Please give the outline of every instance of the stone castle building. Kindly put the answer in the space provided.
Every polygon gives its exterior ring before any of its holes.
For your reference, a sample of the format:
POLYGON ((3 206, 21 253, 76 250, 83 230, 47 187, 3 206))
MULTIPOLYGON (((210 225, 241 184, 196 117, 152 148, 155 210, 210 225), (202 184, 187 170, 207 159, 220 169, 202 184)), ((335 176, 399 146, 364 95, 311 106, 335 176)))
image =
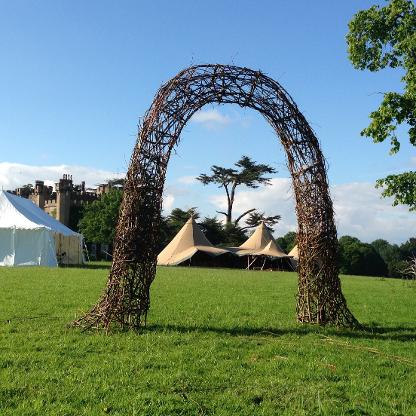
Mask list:
POLYGON ((64 174, 62 178, 55 185, 55 190, 50 186, 45 185, 44 181, 36 180, 34 188, 25 187, 16 189, 13 193, 19 196, 24 197, 29 199, 46 212, 62 223, 67 226, 71 226, 71 214, 85 204, 90 203, 100 198, 102 194, 107 193, 112 187, 111 183, 103 184, 99 185, 96 189, 86 189, 84 180, 80 185, 73 185, 72 175, 64 174))

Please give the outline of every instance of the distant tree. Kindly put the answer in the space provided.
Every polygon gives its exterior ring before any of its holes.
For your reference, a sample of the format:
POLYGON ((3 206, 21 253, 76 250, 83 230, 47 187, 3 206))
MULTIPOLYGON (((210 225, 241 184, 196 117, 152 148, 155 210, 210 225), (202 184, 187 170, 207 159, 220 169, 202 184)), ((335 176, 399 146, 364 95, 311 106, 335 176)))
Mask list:
POLYGON ((79 228, 87 242, 106 244, 110 244, 113 242, 118 215, 122 197, 122 191, 117 189, 113 189, 102 195, 101 199, 95 201, 85 206, 83 216, 79 222, 79 228))
POLYGON ((163 250, 166 246, 170 242, 174 235, 174 234, 169 225, 167 217, 164 217, 162 214, 161 219, 160 226, 159 239, 157 249, 158 253, 163 250))
POLYGON ((158 249, 159 251, 163 250, 166 246, 174 237, 188 220, 192 215, 195 219, 199 219, 199 214, 196 209, 196 207, 193 207, 187 210, 183 210, 179 208, 174 208, 168 216, 164 217, 162 215, 161 219, 159 239, 158 249))
POLYGON ((33 184, 26 184, 20 187, 20 193, 22 197, 27 198, 28 198, 31 193, 32 193, 34 189, 33 184))
POLYGON ((110 185, 110 187, 114 187, 123 188, 125 182, 125 178, 112 178, 107 180, 108 185, 110 185))
POLYGON ((281 218, 281 216, 280 215, 270 216, 266 216, 264 212, 261 212, 255 211, 250 213, 248 218, 245 223, 246 223, 246 226, 240 228, 243 230, 256 227, 262 222, 269 228, 271 232, 275 232, 274 231, 272 227, 278 223, 281 218))
POLYGON ((239 246, 247 240, 247 235, 244 230, 243 230, 237 225, 233 223, 229 224, 225 224, 224 228, 225 234, 225 239, 223 243, 221 244, 222 246, 235 247, 239 246))
MULTIPOLYGON (((371 122, 360 134, 364 136, 371 137, 375 143, 384 141, 389 138, 391 142, 391 154, 398 152, 400 148, 400 143, 396 133, 398 125, 408 127, 409 140, 412 145, 416 146, 416 7, 413 0, 390 0, 386 6, 382 7, 375 5, 366 10, 362 10, 355 15, 349 24, 349 31, 347 38, 350 59, 355 68, 362 70, 378 71, 387 67, 399 69, 399 73, 403 75, 401 79, 404 84, 404 93, 394 92, 386 92, 378 109, 370 114, 371 122)), ((386 197, 394 197, 394 205, 405 204, 409 206, 411 210, 416 210, 416 171, 410 171, 395 175, 390 175, 383 179, 378 180, 376 186, 385 188, 382 195, 386 197)))
POLYGON ((277 238, 277 242, 283 250, 284 252, 289 253, 297 243, 297 237, 296 232, 291 231, 287 233, 282 237, 277 238))
POLYGON ((387 276, 388 271, 385 262, 372 245, 363 243, 358 239, 350 236, 344 236, 339 239, 339 255, 340 273, 346 274, 376 276, 387 276))
POLYGON ((204 233, 208 240, 214 245, 224 244, 227 239, 226 231, 225 231, 223 223, 215 217, 205 217, 204 220, 199 223, 200 228, 204 233))
MULTIPOLYGON (((80 231, 79 227, 79 223, 83 217, 84 213, 85 205, 77 205, 75 206, 71 206, 69 217, 69 222, 68 227, 72 230, 76 232, 80 231)), ((55 215, 53 215, 56 219, 56 213, 55 211, 55 215)))
MULTIPOLYGON (((229 225, 233 222, 232 213, 237 186, 244 185, 250 188, 257 188, 261 185, 270 185, 270 177, 265 176, 276 173, 275 169, 269 165, 257 163, 247 156, 243 156, 234 165, 239 169, 231 168, 226 168, 215 165, 211 167, 212 175, 202 174, 196 178, 205 185, 213 183, 224 189, 227 199, 227 212, 218 211, 218 213, 223 214, 226 220, 226 224, 229 225)), ((243 217, 251 212, 255 211, 254 207, 241 214, 234 222, 236 226, 243 217)))
POLYGON ((183 210, 179 208, 174 208, 171 212, 167 217, 167 222, 174 236, 183 226, 192 216, 196 221, 200 216, 196 207, 192 207, 187 210, 183 210))
POLYGON ((412 281, 416 282, 416 257, 413 257, 406 261, 402 270, 403 277, 409 279, 414 280, 412 281))
MULTIPOLYGON (((215 245, 230 246, 239 245, 246 240, 247 236, 243 230, 233 224, 225 225, 215 217, 206 217, 201 221, 197 221, 198 225, 210 242, 215 245)), ((160 242, 160 249, 163 249, 175 236, 192 215, 195 220, 199 220, 200 215, 195 206, 187 210, 183 210, 179 208, 174 208, 166 218, 162 218, 160 242)))
POLYGON ((379 239, 372 242, 371 244, 384 261, 387 266, 388 270, 388 277, 401 277, 402 273, 403 266, 403 262, 400 249, 396 244, 391 244, 385 240, 379 239))
POLYGON ((416 257, 416 238, 410 238, 408 241, 400 245, 400 250, 402 258, 402 259, 407 261, 412 258, 416 257))

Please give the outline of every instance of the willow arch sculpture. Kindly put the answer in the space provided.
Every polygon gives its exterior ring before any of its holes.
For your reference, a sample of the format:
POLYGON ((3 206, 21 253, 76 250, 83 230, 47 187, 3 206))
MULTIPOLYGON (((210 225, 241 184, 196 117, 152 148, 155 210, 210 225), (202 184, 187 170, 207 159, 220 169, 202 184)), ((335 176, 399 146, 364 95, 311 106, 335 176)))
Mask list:
POLYGON ((300 322, 354 326, 358 323, 348 308, 341 290, 337 262, 337 236, 333 213, 333 207, 328 190, 325 161, 313 131, 293 100, 280 84, 258 71, 235 66, 217 65, 199 65, 187 68, 161 87, 139 127, 138 137, 127 174, 114 245, 113 262, 105 290, 95 306, 74 324, 78 326, 108 329, 111 323, 117 323, 124 327, 139 329, 145 322, 150 303, 149 289, 156 272, 157 254, 156 250, 160 224, 163 191, 167 167, 172 150, 178 143, 182 129, 194 113, 209 103, 230 103, 254 109, 261 113, 270 124, 280 139, 287 156, 287 162, 292 177, 298 223, 299 270, 297 304, 297 317, 300 322))

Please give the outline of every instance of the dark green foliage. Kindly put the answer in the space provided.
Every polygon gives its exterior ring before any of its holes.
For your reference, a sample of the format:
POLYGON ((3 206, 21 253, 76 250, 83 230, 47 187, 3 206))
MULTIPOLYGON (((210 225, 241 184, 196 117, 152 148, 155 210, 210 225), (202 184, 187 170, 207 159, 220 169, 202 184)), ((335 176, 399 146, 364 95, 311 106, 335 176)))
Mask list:
POLYGON ((174 208, 171 212, 166 218, 162 216, 161 221, 160 233, 158 250, 159 252, 164 249, 179 231, 192 215, 194 219, 198 219, 200 215, 199 214, 196 209, 196 207, 193 207, 187 210, 183 210, 179 208, 174 208))
MULTIPOLYGON (((349 24, 349 31, 347 38, 350 59, 355 68, 363 70, 377 71, 387 67, 394 68, 400 68, 400 72, 404 74, 401 80, 404 85, 403 93, 395 92, 386 92, 379 108, 370 115, 371 121, 369 126, 363 130, 361 134, 372 138, 374 142, 382 142, 389 138, 391 142, 391 153, 396 153, 400 148, 400 142, 396 134, 397 126, 403 125, 408 127, 409 140, 412 145, 416 145, 416 8, 413 0, 390 0, 385 7, 373 6, 356 14, 349 24)), ((391 175, 377 182, 377 186, 386 186, 383 196, 395 196, 395 204, 406 204, 415 210, 416 196, 415 190, 416 178, 416 172, 412 171, 399 175, 391 175)))
MULTIPOLYGON (((261 185, 270 185, 270 179, 267 175, 276 173, 276 170, 270 166, 265 164, 259 164, 247 156, 243 156, 234 165, 239 169, 230 168, 226 168, 215 165, 211 167, 212 175, 202 174, 196 178, 205 185, 212 184, 217 184, 219 188, 224 188, 227 198, 227 212, 218 212, 225 215, 227 225, 232 222, 232 213, 236 189, 239 185, 244 185, 250 188, 257 188, 261 185)), ((235 221, 236 225, 245 215, 255 210, 253 208, 240 215, 235 221)))
POLYGON ((158 248, 157 247, 158 253, 162 251, 171 240, 173 238, 174 234, 172 230, 169 225, 168 218, 166 217, 161 216, 160 230, 158 248))
POLYGON ((410 238, 409 240, 401 245, 400 248, 401 253, 404 260, 408 260, 412 258, 416 257, 416 238, 410 238))
POLYGON ((185 211, 179 208, 174 208, 168 216, 167 218, 167 222, 174 236, 179 231, 190 217, 193 217, 196 221, 200 216, 195 206, 185 211))
POLYGON ((348 236, 344 236, 339 239, 339 244, 340 248, 339 253, 339 258, 340 272, 344 274, 357 274, 369 276, 387 276, 388 272, 387 266, 383 259, 371 244, 362 243, 359 239, 348 236))
POLYGON ((29 198, 29 196, 33 191, 34 189, 32 184, 26 184, 21 187, 20 188, 20 192, 21 196, 25 198, 29 198))
POLYGON ((179 208, 174 208, 168 216, 162 220, 161 229, 162 227, 162 234, 167 238, 167 242, 165 245, 173 238, 192 216, 196 221, 199 217, 199 213, 195 206, 185 211, 179 208))
POLYGON ((199 213, 197 212, 195 207, 185 210, 178 208, 174 208, 171 212, 166 218, 162 216, 161 221, 159 243, 159 251, 161 251, 173 238, 179 231, 192 215, 195 219, 199 218, 199 213))
POLYGON ((400 204, 408 205, 410 211, 416 211, 416 172, 405 172, 405 173, 393 175, 389 175, 385 178, 377 180, 376 185, 377 188, 384 187, 382 194, 385 197, 394 197, 393 206, 400 204))
POLYGON ((222 245, 222 246, 235 247, 239 246, 240 245, 246 241, 248 236, 247 235, 244 230, 237 225, 232 223, 230 224, 226 224, 224 227, 225 235, 225 239, 222 245))
POLYGON ((297 243, 296 238, 296 232, 291 231, 287 233, 282 237, 277 238, 277 242, 283 250, 285 253, 289 253, 292 249, 297 243))
POLYGON ((83 218, 79 222, 79 229, 84 236, 87 242, 106 244, 111 244, 114 238, 115 230, 120 206, 122 197, 122 191, 117 189, 111 189, 109 192, 102 195, 101 199, 97 200, 90 204, 85 206, 83 218))
POLYGON ((111 178, 113 179, 108 179, 108 185, 112 188, 116 187, 117 188, 122 189, 124 186, 125 182, 125 178, 111 178))
POLYGON ((85 206, 83 205, 74 205, 76 206, 71 206, 69 218, 69 222, 68 227, 72 230, 76 232, 80 232, 79 225, 80 220, 83 219, 85 206))
POLYGON ((272 227, 278 223, 282 216, 278 215, 272 216, 267 216, 266 217, 265 212, 261 212, 255 211, 250 213, 248 218, 246 221, 246 226, 241 228, 243 229, 247 229, 257 227, 262 221, 272 232, 274 231, 272 227))
POLYGON ((372 242, 371 244, 384 261, 387 266, 388 272, 388 276, 397 278, 402 277, 402 270, 404 266, 401 250, 397 244, 391 244, 385 240, 379 239, 372 242))
MULTIPOLYGON (((214 245, 228 246, 241 245, 247 238, 247 236, 241 228, 233 224, 225 225, 215 217, 205 217, 203 221, 199 221, 198 224, 210 242, 214 245)), ((191 216, 196 220, 201 216, 195 207, 185 210, 176 207, 167 217, 162 218, 160 244, 160 250, 162 250, 175 236, 191 216)))
POLYGON ((205 217, 203 221, 199 222, 199 226, 204 233, 208 240, 214 245, 223 244, 227 239, 226 231, 225 231, 223 223, 215 217, 205 217))

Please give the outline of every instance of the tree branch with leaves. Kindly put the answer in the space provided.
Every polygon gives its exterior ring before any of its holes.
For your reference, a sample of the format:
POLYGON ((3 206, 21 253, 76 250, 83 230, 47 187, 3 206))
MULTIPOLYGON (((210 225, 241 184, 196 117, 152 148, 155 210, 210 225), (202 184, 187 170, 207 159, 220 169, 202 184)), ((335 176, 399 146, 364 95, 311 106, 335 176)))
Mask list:
MULTIPOLYGON (((401 79, 404 85, 403 92, 386 92, 378 109, 369 114, 371 121, 368 127, 362 130, 361 135, 372 138, 375 143, 383 142, 389 138, 391 143, 391 154, 397 153, 400 148, 400 142, 396 133, 399 125, 408 126, 408 136, 411 144, 416 147, 416 7, 413 0, 390 0, 386 6, 382 7, 375 5, 366 10, 359 11, 349 23, 349 31, 347 38, 349 57, 354 67, 361 70, 367 69, 373 72, 386 68, 399 68, 404 74, 401 79)), ((377 187, 384 187, 382 195, 395 197, 394 205, 401 204, 409 205, 411 210, 415 210, 416 202, 416 171, 411 171, 396 175, 392 175, 377 181, 377 187)))
MULTIPOLYGON (((212 175, 202 174, 196 178, 205 185, 212 184, 216 184, 219 188, 223 188, 225 192, 227 201, 227 211, 216 211, 225 216, 226 224, 230 225, 233 221, 232 212, 236 194, 236 190, 239 186, 244 185, 250 188, 255 189, 262 185, 271 185, 271 178, 267 176, 277 172, 274 168, 266 164, 260 164, 253 160, 247 156, 243 156, 234 164, 237 168, 226 168, 214 165, 211 168, 212 175)), ((234 221, 234 225, 237 225, 241 219, 256 210, 252 208, 243 213, 234 221)))

